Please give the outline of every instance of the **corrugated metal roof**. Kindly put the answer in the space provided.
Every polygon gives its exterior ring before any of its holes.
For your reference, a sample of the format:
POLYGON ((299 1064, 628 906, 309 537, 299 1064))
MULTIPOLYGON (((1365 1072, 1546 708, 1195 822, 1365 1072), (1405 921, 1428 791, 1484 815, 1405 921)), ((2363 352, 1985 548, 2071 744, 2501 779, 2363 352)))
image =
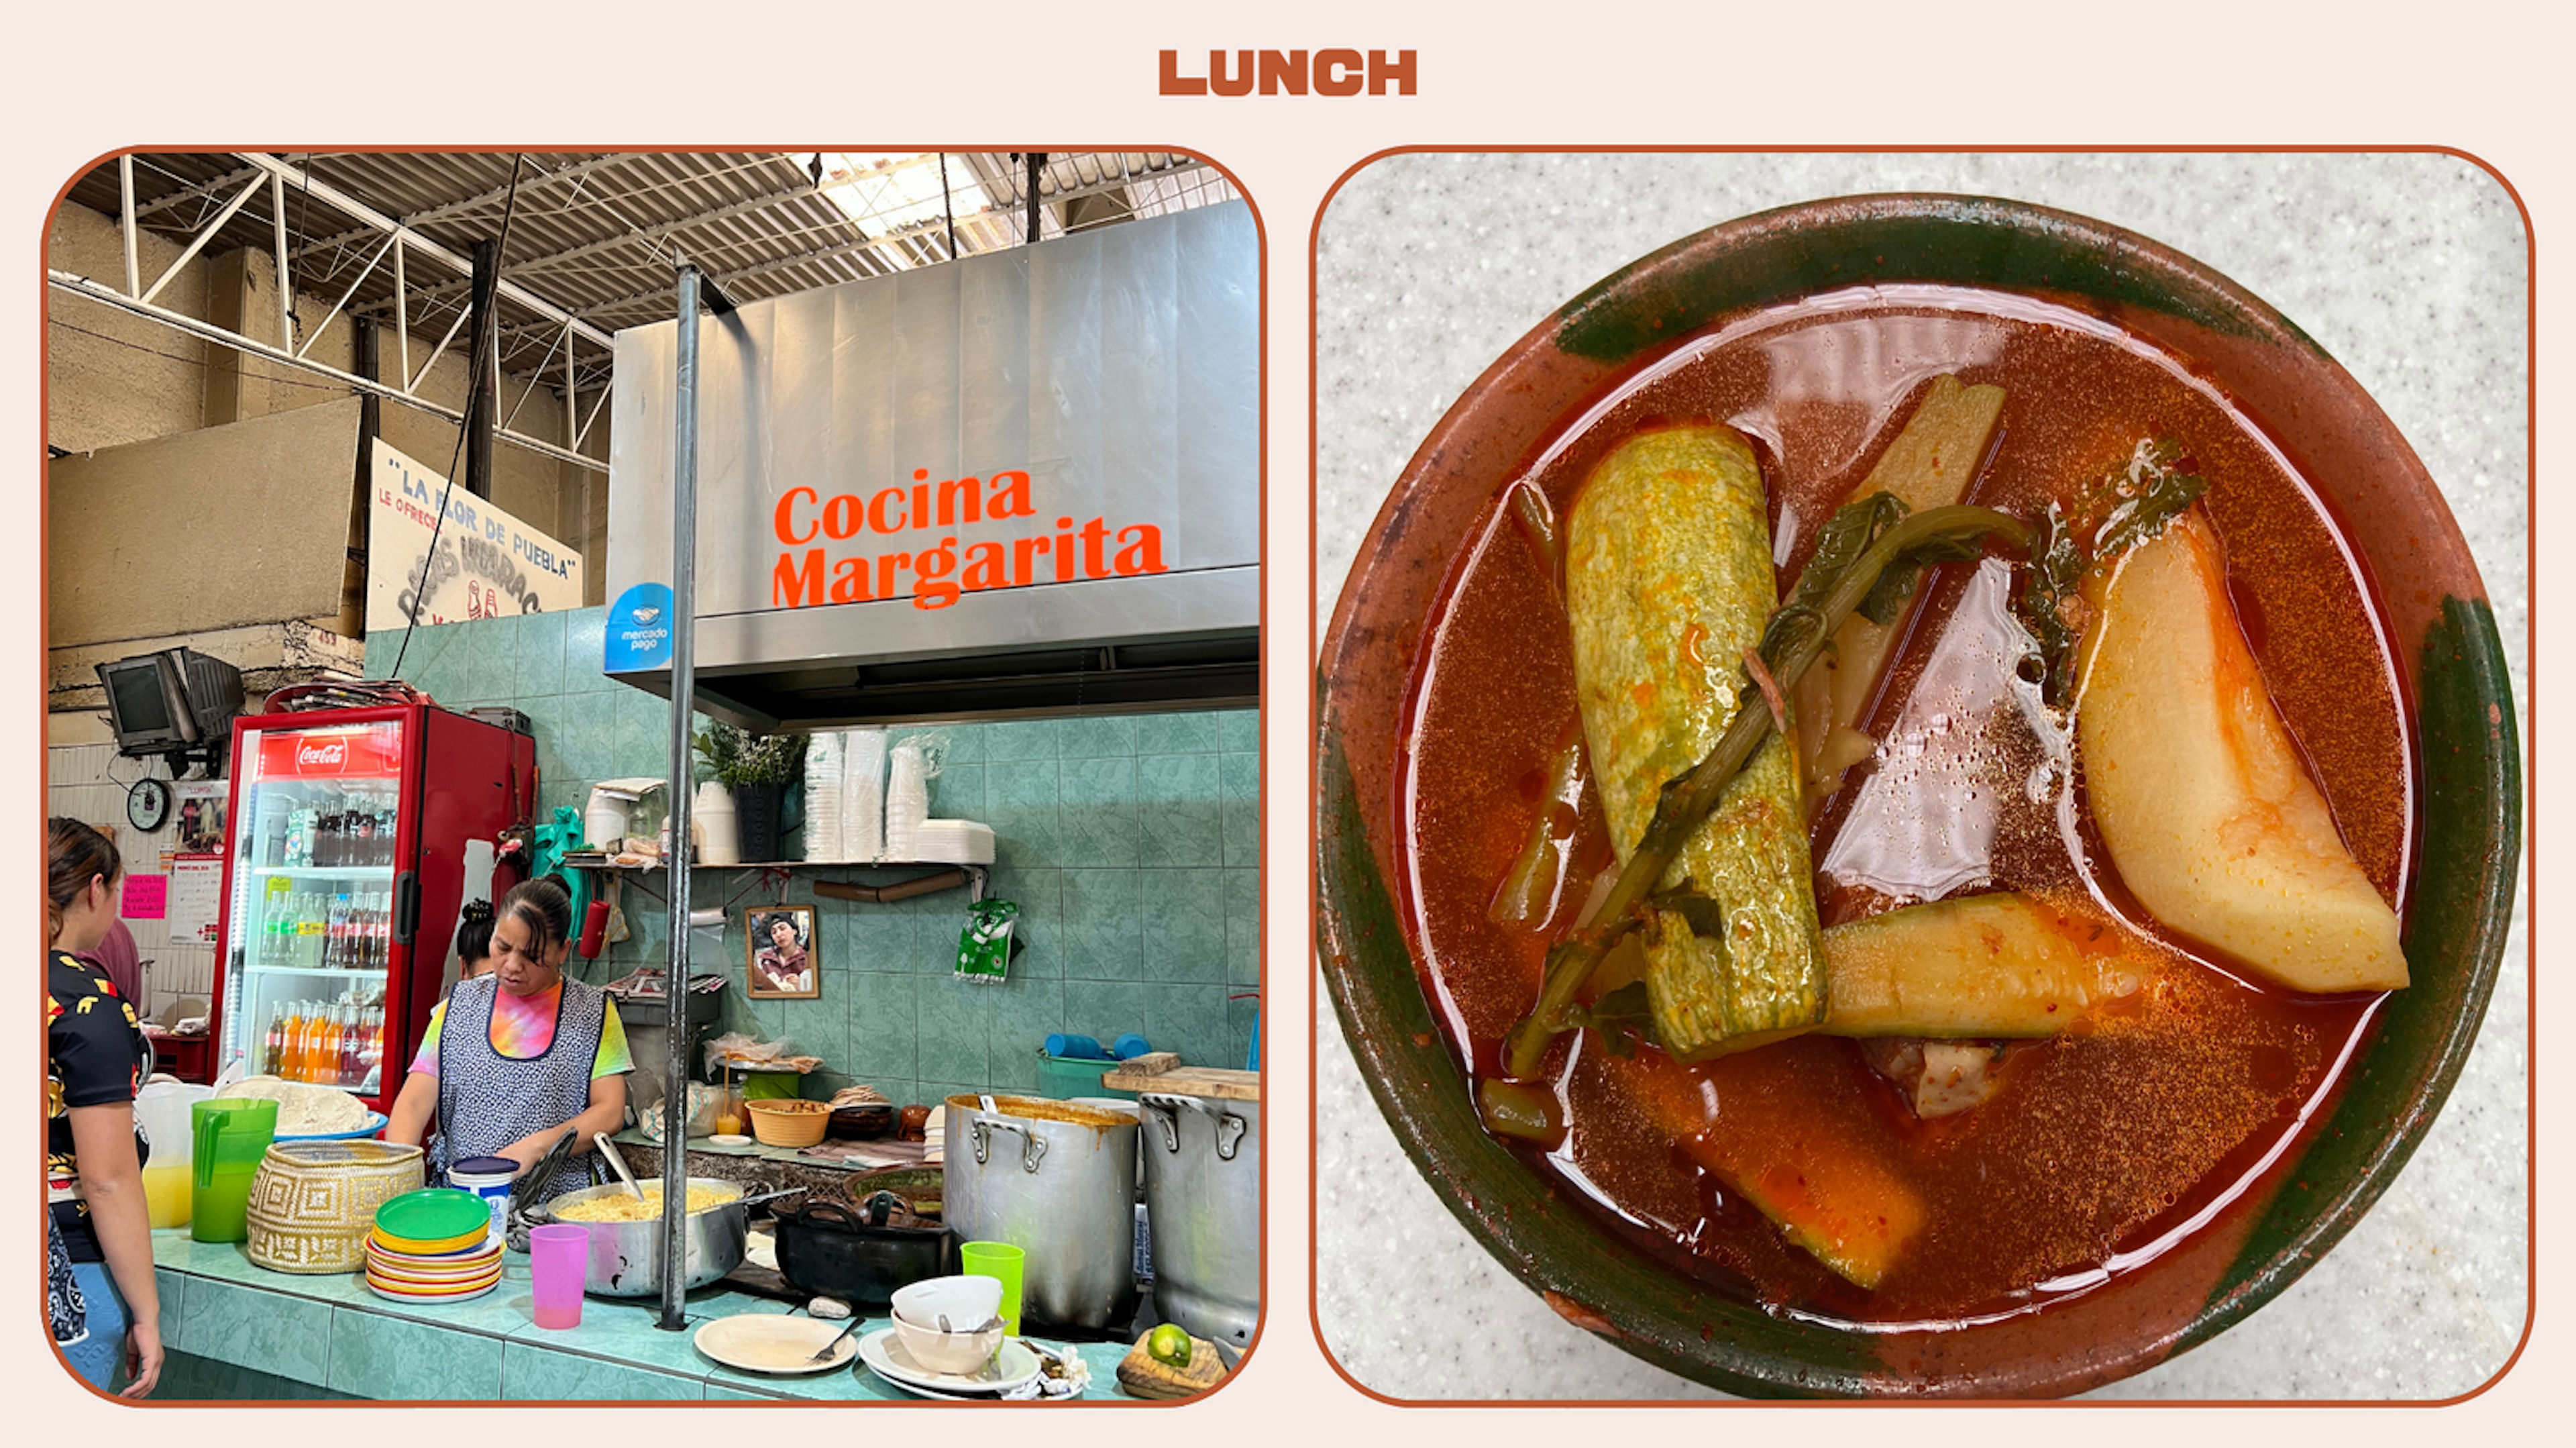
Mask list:
MULTIPOLYGON (((751 301, 951 259, 950 224, 935 216, 872 229, 826 196, 809 153, 360 152, 279 155, 312 179, 462 255, 509 228, 500 271, 505 280, 607 334, 674 315, 673 266, 685 254, 738 301, 751 301)), ((1235 197, 1227 178, 1190 156, 1166 152, 1046 152, 1037 176, 1042 238, 1062 234, 1072 204, 1088 197, 1076 222, 1153 215, 1235 197)), ((134 156, 136 215, 143 228, 181 239, 194 234, 247 186, 261 187, 224 225, 210 247, 272 249, 275 215, 264 174, 233 152, 150 152, 134 156)), ((356 281, 349 308, 383 320, 395 315, 391 263, 366 271, 385 243, 383 233, 309 189, 289 183, 284 194, 290 269, 299 294, 335 300, 356 281)), ((1014 152, 946 153, 955 204, 954 254, 970 255, 1021 243, 1028 178, 1026 158, 1014 152)), ((563 325, 504 298, 500 368, 505 375, 560 374, 563 325)), ((465 278, 418 260, 406 266, 407 316, 414 335, 443 336, 468 297, 465 278)), ((68 199, 114 217, 123 203, 113 160, 80 178, 68 199)), ((575 338, 574 358, 585 392, 606 378, 610 357, 593 343, 575 338)))

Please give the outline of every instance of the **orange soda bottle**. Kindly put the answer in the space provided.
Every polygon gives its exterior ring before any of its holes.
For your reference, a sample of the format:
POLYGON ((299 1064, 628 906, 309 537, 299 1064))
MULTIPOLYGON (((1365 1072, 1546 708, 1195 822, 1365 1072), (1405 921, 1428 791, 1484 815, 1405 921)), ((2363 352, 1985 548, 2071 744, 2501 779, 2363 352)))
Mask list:
POLYGON ((303 1055, 303 1042, 305 1003, 299 1000, 288 1002, 284 1008, 284 1021, 278 1031, 279 1045, 273 1053, 271 1072, 287 1080, 299 1079, 303 1055))
POLYGON ((328 1002, 319 1002, 308 1016, 303 1074, 297 1078, 308 1083, 325 1084, 331 1081, 336 1067, 336 1034, 328 1002))

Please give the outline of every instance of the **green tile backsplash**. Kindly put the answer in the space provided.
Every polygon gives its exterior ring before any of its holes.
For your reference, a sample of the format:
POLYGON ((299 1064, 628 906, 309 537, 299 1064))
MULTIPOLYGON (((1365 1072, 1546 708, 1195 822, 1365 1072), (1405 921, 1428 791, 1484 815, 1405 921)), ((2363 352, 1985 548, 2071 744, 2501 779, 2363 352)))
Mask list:
MULTIPOLYGON (((931 814, 984 820, 997 832, 993 894, 1019 903, 1024 950, 998 987, 958 981, 952 966, 967 907, 963 890, 883 906, 816 898, 817 879, 881 885, 919 872, 855 865, 800 870, 783 885, 783 900, 817 907, 824 984, 819 1000, 749 1002, 729 991, 724 1029, 758 1028, 828 1062, 806 1085, 810 1096, 863 1080, 899 1101, 927 1101, 952 1091, 1035 1087, 1035 1052, 1046 1033, 1062 1030, 1108 1038, 1132 1030, 1198 1064, 1242 1065, 1257 1021, 1257 1001, 1231 999, 1260 985, 1259 722, 1254 710, 934 725, 951 740, 944 772, 931 782, 931 814)), ((600 673, 604 610, 418 628, 412 635, 400 676, 451 709, 507 704, 530 717, 541 776, 540 807, 581 806, 595 780, 668 773, 668 704, 600 673)), ((757 872, 711 867, 693 872, 693 905, 729 910, 718 959, 692 962, 742 979, 741 908, 780 895, 757 872)), ((659 875, 629 885, 623 903, 632 936, 576 972, 598 982, 668 958, 666 907, 645 890, 659 875)), ((390 675, 402 635, 369 636, 368 675, 390 675)))

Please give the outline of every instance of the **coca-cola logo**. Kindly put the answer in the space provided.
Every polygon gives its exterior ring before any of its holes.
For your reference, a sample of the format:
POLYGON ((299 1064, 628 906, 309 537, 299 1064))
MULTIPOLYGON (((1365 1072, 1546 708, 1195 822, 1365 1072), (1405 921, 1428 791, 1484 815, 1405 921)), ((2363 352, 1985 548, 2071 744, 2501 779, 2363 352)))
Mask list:
POLYGON ((301 742, 297 747, 295 758, 299 767, 315 766, 340 767, 346 763, 346 745, 344 741, 333 740, 326 742, 317 741, 301 742))

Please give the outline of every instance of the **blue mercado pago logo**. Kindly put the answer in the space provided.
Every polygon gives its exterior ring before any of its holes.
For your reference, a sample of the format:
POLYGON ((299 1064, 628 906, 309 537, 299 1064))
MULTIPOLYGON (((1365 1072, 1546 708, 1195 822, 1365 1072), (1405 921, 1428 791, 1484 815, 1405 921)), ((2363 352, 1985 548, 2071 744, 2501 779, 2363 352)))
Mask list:
POLYGON ((669 667, 672 659, 671 621, 672 595, 668 585, 648 581, 628 587, 608 610, 604 635, 603 672, 614 674, 669 667))

